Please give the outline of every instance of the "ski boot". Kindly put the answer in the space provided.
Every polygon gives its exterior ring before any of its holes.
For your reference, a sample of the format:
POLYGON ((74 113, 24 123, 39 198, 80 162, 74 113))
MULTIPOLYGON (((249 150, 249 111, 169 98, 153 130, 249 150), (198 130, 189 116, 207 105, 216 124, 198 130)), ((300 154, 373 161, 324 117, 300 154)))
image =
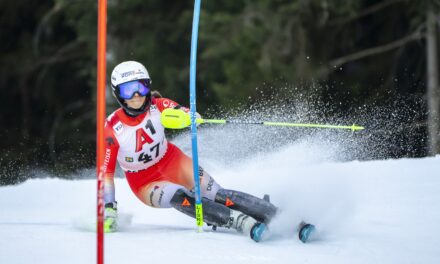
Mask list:
POLYGON ((314 225, 303 222, 301 222, 298 228, 298 236, 301 242, 305 243, 309 242, 312 238, 312 236, 315 231, 315 227, 314 225))

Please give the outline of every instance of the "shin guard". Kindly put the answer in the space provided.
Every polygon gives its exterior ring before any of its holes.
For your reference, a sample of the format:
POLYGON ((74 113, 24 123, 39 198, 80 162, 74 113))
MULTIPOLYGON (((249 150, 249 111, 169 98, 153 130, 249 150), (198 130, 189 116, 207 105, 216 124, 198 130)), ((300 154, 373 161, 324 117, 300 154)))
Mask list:
POLYGON ((249 194, 237 191, 232 190, 220 189, 217 193, 215 198, 215 202, 220 203, 234 210, 237 210, 247 215, 251 216, 257 220, 264 223, 268 224, 277 212, 277 208, 267 200, 256 197, 249 194))
MULTIPOLYGON (((207 199, 202 197, 203 209, 203 214, 204 222, 213 225, 218 226, 231 227, 231 209, 223 205, 207 199)), ((194 218, 196 217, 195 206, 195 199, 193 194, 185 191, 180 188, 174 195, 170 202, 172 207, 185 214, 194 218)))

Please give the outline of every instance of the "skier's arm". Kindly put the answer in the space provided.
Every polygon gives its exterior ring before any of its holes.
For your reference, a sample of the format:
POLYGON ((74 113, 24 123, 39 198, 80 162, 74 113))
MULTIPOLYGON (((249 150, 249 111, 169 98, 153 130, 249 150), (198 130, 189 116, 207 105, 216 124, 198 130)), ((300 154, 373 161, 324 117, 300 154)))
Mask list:
MULTIPOLYGON (((175 109, 179 109, 187 113, 191 112, 190 111, 190 109, 181 105, 174 101, 167 98, 163 98, 161 97, 159 98, 155 98, 155 103, 161 113, 164 109, 170 108, 175 109)), ((196 113, 196 118, 201 118, 201 115, 198 113, 196 113)))
POLYGON ((103 164, 104 182, 104 200, 105 204, 112 203, 116 201, 115 196, 114 173, 115 175, 116 161, 117 155, 119 148, 118 142, 113 133, 112 127, 106 122, 104 130, 105 140, 105 151, 103 164))
POLYGON ((104 217, 105 217, 104 224, 104 232, 113 232, 117 230, 117 203, 115 197, 115 190, 114 177, 116 165, 116 161, 117 155, 119 148, 118 142, 113 133, 112 127, 106 122, 104 130, 105 140, 105 152, 103 164, 104 182, 104 202, 105 206, 104 217))
POLYGON ((186 112, 189 112, 189 109, 185 107, 182 106, 176 102, 167 98, 159 97, 161 98, 154 98, 154 103, 157 107, 160 112, 161 112, 166 109, 170 108, 175 109, 180 109, 186 112))

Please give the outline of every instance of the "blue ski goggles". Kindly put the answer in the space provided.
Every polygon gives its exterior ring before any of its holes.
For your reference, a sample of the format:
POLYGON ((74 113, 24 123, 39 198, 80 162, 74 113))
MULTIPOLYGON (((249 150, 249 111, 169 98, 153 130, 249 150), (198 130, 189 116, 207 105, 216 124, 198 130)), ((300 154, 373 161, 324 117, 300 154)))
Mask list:
POLYGON ((119 96, 123 99, 131 99, 134 97, 135 93, 137 93, 141 96, 145 96, 150 92, 150 88, 149 87, 150 81, 148 80, 134 80, 136 81, 132 81, 121 84, 118 87, 119 92, 119 96))

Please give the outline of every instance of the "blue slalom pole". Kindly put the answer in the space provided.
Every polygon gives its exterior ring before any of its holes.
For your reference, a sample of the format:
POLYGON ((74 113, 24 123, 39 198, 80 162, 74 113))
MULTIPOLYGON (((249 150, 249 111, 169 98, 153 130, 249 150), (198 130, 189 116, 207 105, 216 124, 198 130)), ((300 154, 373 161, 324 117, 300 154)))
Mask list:
POLYGON ((199 170, 198 159, 197 133, 196 118, 196 67, 197 49, 198 33, 200 12, 201 0, 195 0, 193 19, 192 30, 191 48, 190 61, 190 102, 191 124, 192 155, 193 163, 193 168, 195 188, 195 197, 196 221, 198 229, 198 232, 202 232, 203 220, 203 212, 201 199, 199 170))

